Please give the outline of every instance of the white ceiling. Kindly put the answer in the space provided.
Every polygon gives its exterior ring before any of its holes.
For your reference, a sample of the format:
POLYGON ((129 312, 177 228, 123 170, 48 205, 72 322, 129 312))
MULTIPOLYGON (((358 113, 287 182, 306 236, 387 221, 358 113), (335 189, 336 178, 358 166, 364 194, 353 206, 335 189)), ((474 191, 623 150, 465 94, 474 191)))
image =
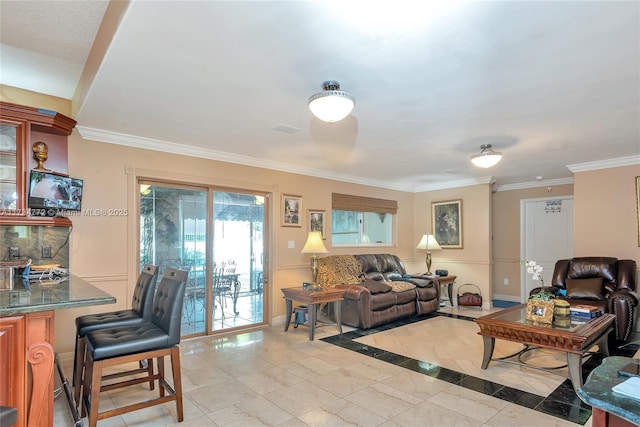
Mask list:
MULTIPOLYGON (((345 1, 131 1, 77 115, 79 132, 87 138, 399 189, 414 191, 493 180, 500 186, 537 184, 570 182, 570 165, 611 160, 603 164, 638 164, 640 157, 640 2, 586 1, 365 2, 345 1), (320 90, 323 80, 336 79, 357 100, 353 113, 341 123, 328 124, 315 119, 307 108, 307 97, 320 90), (505 155, 499 165, 487 170, 473 166, 469 159, 486 142, 505 155)), ((108 2, 103 1, 0 1, 0 83, 71 99, 108 2)))

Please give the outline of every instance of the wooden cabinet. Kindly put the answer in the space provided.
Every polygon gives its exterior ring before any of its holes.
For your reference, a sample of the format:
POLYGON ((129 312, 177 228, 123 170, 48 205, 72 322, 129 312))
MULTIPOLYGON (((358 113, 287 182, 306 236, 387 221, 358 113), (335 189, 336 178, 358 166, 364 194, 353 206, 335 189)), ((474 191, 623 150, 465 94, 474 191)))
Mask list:
POLYGON ((24 175, 23 172, 25 168, 24 146, 26 122, 22 121, 0 119, 0 208, 6 213, 19 213, 24 211, 26 202, 18 190, 23 187, 22 179, 24 175))
POLYGON ((0 349, 2 356, 0 360, 0 405, 18 408, 18 418, 16 426, 53 426, 53 405, 54 381, 53 377, 54 357, 53 345, 54 311, 49 311, 4 317, 0 317, 0 349))
POLYGON ((44 142, 48 147, 48 158, 43 166, 55 173, 68 174, 67 147, 67 139, 76 125, 75 120, 53 111, 18 105, 0 101, 0 225, 51 225, 70 226, 71 222, 68 218, 31 216, 27 204, 29 189, 29 174, 31 169, 36 167, 37 162, 33 155, 32 145, 37 142, 44 142))

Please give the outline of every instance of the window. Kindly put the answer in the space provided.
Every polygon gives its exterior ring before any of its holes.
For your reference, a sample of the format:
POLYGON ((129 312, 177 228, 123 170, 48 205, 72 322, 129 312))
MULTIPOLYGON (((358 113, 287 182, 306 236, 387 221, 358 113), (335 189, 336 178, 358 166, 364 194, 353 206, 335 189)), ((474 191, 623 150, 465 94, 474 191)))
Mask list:
POLYGON ((353 245, 388 244, 392 244, 392 215, 387 213, 360 212, 339 210, 332 210, 332 245, 353 245))
POLYGON ((349 245, 370 245, 375 244, 390 245, 393 241, 393 214, 397 213, 397 202, 388 200, 332 193, 332 246, 349 245))

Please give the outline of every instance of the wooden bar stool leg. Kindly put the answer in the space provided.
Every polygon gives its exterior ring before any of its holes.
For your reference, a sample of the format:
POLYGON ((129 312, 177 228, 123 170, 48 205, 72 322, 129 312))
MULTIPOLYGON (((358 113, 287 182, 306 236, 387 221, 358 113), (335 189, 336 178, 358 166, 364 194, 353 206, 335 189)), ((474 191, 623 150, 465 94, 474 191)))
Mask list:
POLYGON ((158 373, 160 378, 159 379, 159 393, 160 397, 164 397, 165 395, 165 388, 163 383, 165 380, 165 375, 164 356, 159 356, 158 358, 157 356, 158 373))
POLYGON ((180 353, 179 348, 176 346, 171 349, 171 361, 173 377, 173 381, 176 400, 176 404, 177 416, 179 422, 182 422, 184 418, 183 411, 182 385, 181 381, 180 360, 180 353))
POLYGON ((93 371, 93 365, 86 359, 91 356, 87 355, 85 357, 83 382, 81 386, 82 391, 82 395, 81 416, 84 417, 87 415, 87 408, 89 396, 90 386, 91 386, 90 381, 93 371))
MULTIPOLYGON (((147 375, 152 378, 154 371, 153 362, 153 358, 149 359, 147 359, 147 375)), ((155 386, 155 384, 154 380, 150 380, 149 383, 150 390, 154 390, 155 386)), ((140 363, 142 366, 142 361, 140 363)))
POLYGON ((89 427, 96 427, 99 413, 99 406, 101 386, 102 376, 102 368, 103 362, 90 360, 89 365, 93 372, 86 372, 85 375, 90 378, 91 383, 89 393, 83 393, 88 395, 89 411, 88 410, 89 427))
POLYGON ((85 360, 86 344, 84 337, 77 339, 76 350, 74 361, 74 374, 73 378, 74 382, 74 396, 76 405, 80 406, 80 399, 84 378, 85 360))

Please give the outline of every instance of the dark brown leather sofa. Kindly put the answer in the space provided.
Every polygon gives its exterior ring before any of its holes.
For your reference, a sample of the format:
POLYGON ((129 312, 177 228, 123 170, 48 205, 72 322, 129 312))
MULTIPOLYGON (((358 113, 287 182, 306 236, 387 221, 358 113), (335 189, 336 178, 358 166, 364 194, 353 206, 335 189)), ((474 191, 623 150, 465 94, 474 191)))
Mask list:
POLYGON ((341 305, 341 315, 342 323, 362 329, 367 329, 402 318, 434 312, 439 309, 439 286, 430 279, 412 277, 407 274, 404 264, 395 254, 361 254, 359 255, 336 255, 319 259, 319 272, 318 281, 325 286, 334 286, 344 288, 346 293, 341 305))
POLYGON ((636 262, 632 260, 621 260, 611 257, 576 257, 571 259, 564 259, 556 262, 551 284, 552 292, 558 297, 566 299, 571 305, 580 304, 588 304, 600 307, 603 312, 615 314, 614 333, 611 338, 617 342, 627 342, 634 326, 635 318, 635 309, 638 304, 638 296, 636 292, 636 262))

